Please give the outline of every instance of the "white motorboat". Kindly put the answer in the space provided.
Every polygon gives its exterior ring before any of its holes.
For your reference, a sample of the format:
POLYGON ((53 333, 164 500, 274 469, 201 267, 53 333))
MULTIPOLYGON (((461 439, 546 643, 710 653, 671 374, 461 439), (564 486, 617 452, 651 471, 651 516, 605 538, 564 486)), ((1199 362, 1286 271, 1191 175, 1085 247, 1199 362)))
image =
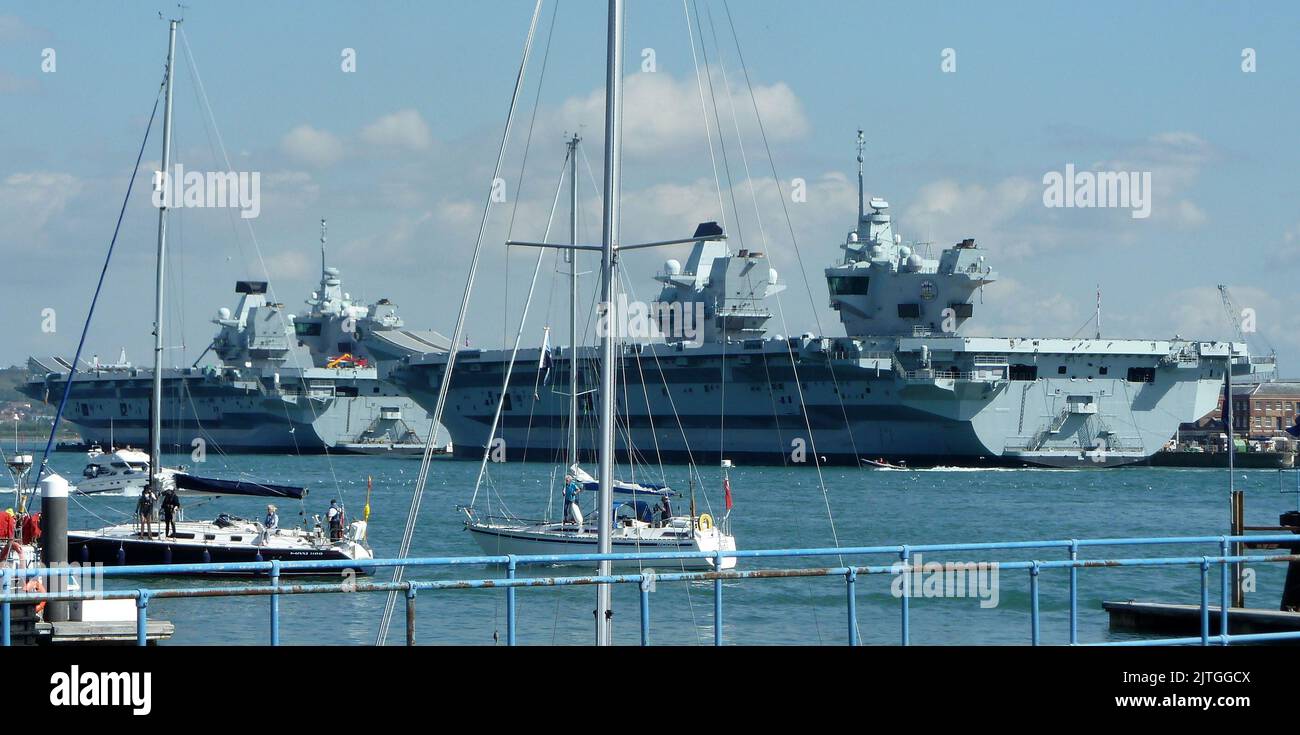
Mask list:
MULTIPOLYGON (((148 453, 128 447, 105 452, 93 446, 87 454, 87 464, 82 473, 83 477, 74 487, 77 494, 129 497, 138 497, 150 481, 150 459, 148 453)), ((171 472, 164 468, 164 474, 171 472)))

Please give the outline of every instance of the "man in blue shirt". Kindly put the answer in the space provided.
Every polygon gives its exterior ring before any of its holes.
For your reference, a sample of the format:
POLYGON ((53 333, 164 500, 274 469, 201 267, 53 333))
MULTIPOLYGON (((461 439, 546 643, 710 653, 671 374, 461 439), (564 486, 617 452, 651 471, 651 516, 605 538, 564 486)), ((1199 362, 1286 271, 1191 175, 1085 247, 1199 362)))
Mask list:
POLYGON ((563 496, 564 508, 563 523, 575 522, 580 533, 582 531, 583 523, 583 517, 578 502, 578 497, 583 488, 572 475, 566 475, 563 496))

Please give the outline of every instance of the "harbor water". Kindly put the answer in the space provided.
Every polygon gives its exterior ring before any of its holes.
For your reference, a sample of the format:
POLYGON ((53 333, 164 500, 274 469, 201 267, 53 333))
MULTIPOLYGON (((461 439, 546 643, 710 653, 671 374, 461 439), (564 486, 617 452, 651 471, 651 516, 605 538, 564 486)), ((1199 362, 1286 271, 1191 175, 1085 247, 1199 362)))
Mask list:
MULTIPOLYGON (((1007 469, 858 470, 840 467, 822 469, 825 493, 812 467, 737 467, 730 472, 735 505, 730 526, 742 549, 1221 534, 1227 532, 1229 506, 1226 471, 1144 468, 1067 470, 1007 469)), ((247 455, 208 457, 204 475, 306 485, 311 492, 305 501, 279 501, 281 526, 310 522, 337 497, 353 520, 362 517, 368 475, 373 478, 369 537, 377 558, 396 556, 419 466, 419 458, 247 455)), ((841 644, 847 641, 844 583, 841 577, 737 580, 724 584, 724 634, 727 644, 841 644)), ((914 644, 1023 644, 1030 633, 1028 572, 1012 569, 998 574, 995 598, 912 597, 910 637, 914 644)), ((1199 569, 1183 568, 1089 569, 1080 571, 1080 642, 1116 640, 1129 634, 1110 631, 1102 600, 1141 600, 1198 603, 1199 569)), ((383 593, 284 596, 281 601, 281 641, 285 644, 368 644, 373 642, 384 599, 383 593)), ((265 644, 268 640, 268 598, 155 599, 149 616, 175 622, 174 644, 265 644)), ((502 590, 455 590, 419 594, 416 637, 420 644, 504 644, 506 598, 502 590)), ((433 464, 411 556, 464 556, 482 553, 464 529, 459 505, 470 503, 478 463, 440 459, 433 464)), ((587 644, 593 640, 594 587, 521 589, 517 594, 520 644, 587 644)), ((481 512, 507 510, 525 518, 559 514, 560 469, 550 463, 493 464, 476 504, 481 512)), ((659 583, 651 597, 652 644, 712 644, 713 584, 659 583)), ((858 578, 858 627, 864 644, 897 644, 900 639, 900 604, 891 575, 873 575, 858 578)), ((1280 511, 1296 508, 1295 473, 1247 469, 1238 473, 1237 488, 1246 490, 1246 525, 1276 525, 1280 511)), ((1043 643, 1068 642, 1068 571, 1053 568, 1040 576, 1043 643)), ((78 496, 71 505, 70 528, 85 529, 130 520, 135 499, 78 496)), ((265 503, 245 498, 183 499, 185 517, 192 520, 229 514, 261 519, 265 503)), ((614 587, 615 643, 639 642, 638 591, 633 584, 614 587)), ((1255 590, 1246 597, 1250 606, 1276 609, 1285 567, 1261 564, 1253 567, 1255 590)), ((1084 549, 1081 559, 1214 554, 1218 548, 1203 546, 1084 549)), ((1065 549, 925 555, 925 561, 986 561, 1066 558, 1065 549)), ((700 511, 723 516, 720 472, 707 468, 697 495, 700 511)), ((164 578, 110 580, 108 586, 168 587, 236 584, 240 581, 164 578)), ((411 570, 407 578, 501 577, 503 569, 462 567, 452 571, 411 570)), ((74 483, 85 461, 81 453, 59 453, 51 462, 74 483)), ((742 569, 834 564, 834 560, 741 560, 742 569)), ((686 467, 665 465, 662 478, 682 492, 688 488, 686 467)), ((523 567, 519 575, 581 575, 577 568, 523 567)), ((403 643, 402 604, 388 644, 403 643)), ((889 565, 894 559, 880 555, 846 561, 889 565)), ((164 457, 166 465, 191 464, 188 454, 164 457)), ((1218 569, 1211 576, 1212 600, 1217 601, 1218 569)), ((674 500, 679 514, 688 510, 685 497, 674 500)), ((660 481, 659 469, 637 479, 660 481)))

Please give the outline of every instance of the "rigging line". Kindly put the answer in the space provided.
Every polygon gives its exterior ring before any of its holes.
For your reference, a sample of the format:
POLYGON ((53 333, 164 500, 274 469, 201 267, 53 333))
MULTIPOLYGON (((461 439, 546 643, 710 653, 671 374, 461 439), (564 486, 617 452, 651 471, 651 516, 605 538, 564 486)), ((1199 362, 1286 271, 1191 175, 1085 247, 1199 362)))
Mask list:
POLYGON ((63 392, 54 418, 40 464, 35 467, 35 475, 19 508, 20 512, 27 507, 47 466, 61 420, 69 398, 74 378, 85 344, 89 329, 102 289, 120 231, 125 212, 156 115, 159 102, 167 81, 165 73, 156 95, 152 111, 133 167, 112 236, 88 311, 73 359, 70 365, 63 392))
MULTIPOLYGON (((204 85, 184 29, 180 28, 180 34, 187 63, 192 73, 200 99, 211 123, 213 132, 216 136, 226 171, 234 174, 234 169, 218 125, 204 85)), ((274 303, 281 303, 276 293, 274 284, 270 277, 256 233, 250 219, 243 219, 262 271, 268 282, 268 292, 274 303)), ((306 378, 300 374, 299 381, 302 387, 302 405, 306 405, 312 415, 313 423, 320 418, 320 414, 312 400, 310 386, 306 378)), ((328 446, 323 444, 322 449, 335 491, 342 495, 344 491, 339 481, 333 459, 328 446)), ((289 426, 289 435, 294 445, 294 455, 300 455, 301 451, 287 403, 281 401, 280 406, 289 426)), ((291 350, 290 355, 294 367, 300 371, 304 368, 296 351, 291 350)), ((233 210, 228 210, 228 216, 233 219, 233 210)))
MULTIPOLYGON (((656 461, 659 467, 660 481, 668 485, 664 470, 661 449, 654 423, 654 417, 650 407, 642 360, 643 352, 637 352, 635 362, 640 379, 649 427, 655 451, 656 461)), ((625 291, 635 299, 635 290, 624 272, 620 272, 620 278, 624 283, 625 291)), ((630 423, 630 414, 627 419, 630 423)))
MULTIPOLYGON (((835 548, 839 549, 840 545, 833 515, 830 504, 828 492, 825 485, 820 455, 817 449, 804 395, 802 381, 798 373, 797 359, 788 338, 785 342, 787 353, 790 359, 795 385, 798 392, 800 408, 806 431, 808 432, 808 441, 813 453, 814 463, 828 518, 835 548)), ((789 333, 782 304, 778 294, 777 303, 783 331, 789 333)), ((839 556, 840 564, 843 565, 843 558, 839 556)))
MULTIPOLYGON (((464 329, 471 294, 481 255, 482 243, 488 219, 492 209, 492 187, 489 187, 472 255, 454 332, 449 346, 446 363, 435 406, 432 428, 429 433, 398 556, 403 559, 409 552, 411 540, 426 484, 439 426, 464 329)), ((499 177, 508 143, 544 0, 536 0, 504 125, 493 172, 493 180, 499 177)), ((383 645, 386 640, 392 615, 396 605, 397 591, 393 589, 388 596, 376 639, 376 645, 383 645)), ((400 582, 404 575, 404 567, 398 566, 393 569, 392 582, 400 582)))
MULTIPOLYGON (((541 267, 546 252, 545 248, 539 248, 529 288, 523 308, 510 357, 505 369, 501 392, 498 397, 489 433, 489 440, 483 454, 470 505, 472 508, 476 501, 480 485, 483 480, 491 454, 493 441, 496 435, 510 382, 524 332, 527 325, 527 319, 541 267)), ((543 243, 548 239, 566 176, 569 157, 567 151, 556 188, 546 229, 543 238, 543 243)))
POLYGON ((740 219, 740 213, 735 198, 735 184, 730 170, 729 159, 720 121, 716 94, 714 88, 712 71, 709 62, 708 52, 699 18, 698 7, 696 0, 691 0, 691 4, 695 11, 695 17, 696 29, 700 36, 700 51, 703 58, 705 78, 707 81, 716 129, 718 130, 718 141, 725 174, 728 181, 728 194, 731 201, 735 222, 737 237, 740 247, 744 246, 743 228, 740 219))
MULTIPOLYGON (((712 133, 708 118, 708 111, 703 92, 703 84, 700 74, 700 67, 695 46, 694 32, 691 26, 690 10, 686 0, 682 0, 682 4, 688 33, 688 38, 691 49, 693 66, 697 83, 697 87, 710 155, 711 165, 722 223, 722 228, 725 232, 727 228, 726 214, 723 199, 716 158, 714 153, 712 133)), ((721 130, 719 130, 719 138, 721 138, 721 130)))
POLYGON ((765 250, 768 248, 768 240, 762 220, 754 183, 746 153, 738 119, 738 113, 734 100, 722 55, 722 47, 718 37, 711 8, 706 2, 706 11, 717 54, 717 62, 722 76, 724 89, 732 115, 732 119, 739 151, 744 169, 747 183, 754 209, 757 225, 760 232, 760 238, 765 250))
MULTIPOLYGON (((814 299, 813 294, 786 201, 785 192, 778 175, 770 144, 754 92, 752 82, 730 10, 728 0, 722 0, 751 102, 780 202, 795 253, 818 333, 825 334, 814 299)), ((856 442, 830 354, 825 352, 828 369, 840 408, 855 461, 861 470, 865 470, 858 458, 856 442)), ((783 318, 783 330, 789 333, 783 318)), ((779 294, 777 300, 780 305, 779 294)))

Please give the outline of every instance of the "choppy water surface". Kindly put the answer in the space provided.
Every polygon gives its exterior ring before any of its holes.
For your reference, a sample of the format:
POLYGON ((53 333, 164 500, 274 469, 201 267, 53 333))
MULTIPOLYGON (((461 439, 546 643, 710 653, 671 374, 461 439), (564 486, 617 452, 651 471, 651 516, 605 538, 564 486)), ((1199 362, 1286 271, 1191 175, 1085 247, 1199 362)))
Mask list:
MULTIPOLYGON (((1224 534, 1229 515, 1224 471, 1160 469, 1080 470, 823 470, 825 494, 811 468, 739 467, 731 472, 736 505, 731 526, 743 549, 847 545, 1224 534)), ((419 463, 416 458, 238 456, 210 458, 203 473, 232 478, 241 471, 267 481, 307 485, 312 491, 306 503, 280 502, 282 526, 322 513, 332 497, 341 499, 355 518, 363 508, 367 475, 374 478, 370 537, 378 557, 396 555, 419 463)), ((845 588, 842 578, 745 580, 725 584, 724 632, 728 642, 763 644, 837 644, 846 641, 845 588)), ((911 639, 914 644, 1025 643, 1030 632, 1028 572, 1002 571, 996 608, 982 608, 977 599, 912 599, 911 639)), ((1080 635, 1082 641, 1111 639, 1101 600, 1199 601, 1199 569, 1173 569, 1091 569, 1081 572, 1080 635)), ((175 644, 263 644, 269 639, 267 598, 214 598, 201 600, 156 600, 150 614, 176 623, 175 644)), ((372 643, 384 596, 371 594, 282 597, 282 643, 372 643)), ((496 589, 419 594, 417 632, 419 643, 488 644, 504 639, 504 592, 496 589)), ((421 557, 479 554, 455 506, 469 503, 478 463, 439 460, 428 485, 412 553, 421 557)), ((594 587, 522 590, 517 594, 520 643, 588 643, 593 637, 594 587)), ((651 596, 652 643, 712 643, 712 584, 662 583, 651 596)), ((546 508, 555 468, 544 463, 493 465, 490 499, 518 514, 536 518, 546 508)), ((858 580, 858 625, 864 643, 899 642, 899 600, 891 594, 891 577, 875 576, 858 580)), ((1247 525, 1274 525, 1280 511, 1295 507, 1297 496, 1278 493, 1280 486, 1295 490, 1294 474, 1269 471, 1239 472, 1238 486, 1247 490, 1247 525)), ((1048 569, 1041 576, 1044 641, 1065 642, 1068 634, 1068 572, 1048 569)), ((134 500, 97 498, 73 503, 71 526, 85 528, 128 519, 134 500)), ((631 644, 638 638, 638 597, 633 586, 615 587, 616 641, 631 644)), ((259 518, 264 504, 253 499, 185 500, 189 519, 225 512, 259 518)), ((1276 606, 1284 569, 1257 564, 1258 590, 1251 601, 1262 607, 1276 606)), ((1156 549, 1135 547, 1084 552, 1093 558, 1214 553, 1213 546, 1156 549)), ((1064 558, 1062 551, 926 556, 930 560, 1064 558)), ((54 466, 75 481, 84 462, 81 454, 58 454, 54 466)), ((720 481, 700 492, 700 505, 721 516, 720 481)), ((675 487, 686 488, 686 468, 669 466, 663 475, 675 487)), ((460 576, 501 576, 501 569, 461 569, 460 576)), ((400 608, 390 643, 401 643, 404 620, 400 608)), ((186 579, 151 579, 149 586, 193 584, 186 579)), ((772 560, 761 567, 794 566, 790 561, 772 560)), ((168 464, 188 463, 188 456, 167 457, 168 464)), ((418 576, 450 577, 448 572, 420 572, 418 576)))

